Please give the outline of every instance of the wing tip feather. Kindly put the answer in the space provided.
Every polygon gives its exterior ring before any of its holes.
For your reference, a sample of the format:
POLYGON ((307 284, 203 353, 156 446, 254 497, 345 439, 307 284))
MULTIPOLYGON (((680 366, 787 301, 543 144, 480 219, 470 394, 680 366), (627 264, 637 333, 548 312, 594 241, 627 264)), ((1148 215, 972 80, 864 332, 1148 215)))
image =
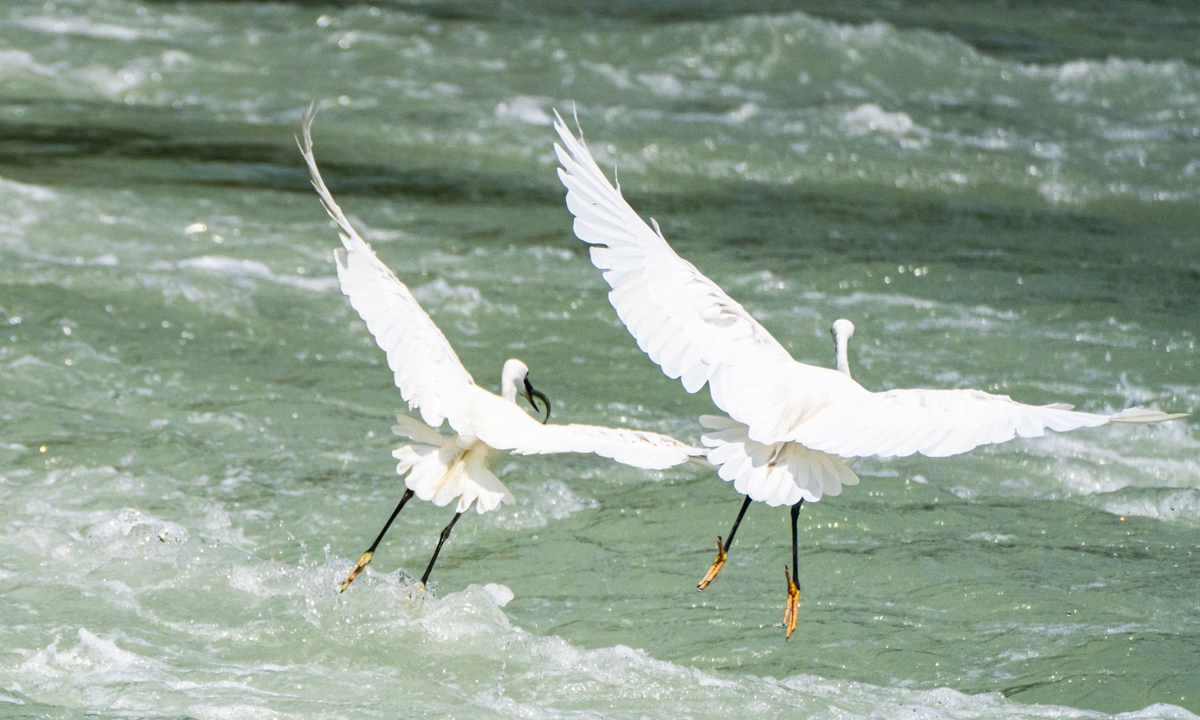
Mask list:
POLYGON ((1131 424, 1138 423, 1146 424, 1173 421, 1189 417, 1193 414, 1189 412, 1177 413, 1167 413, 1157 410, 1138 407, 1126 409, 1109 417, 1109 422, 1131 424))

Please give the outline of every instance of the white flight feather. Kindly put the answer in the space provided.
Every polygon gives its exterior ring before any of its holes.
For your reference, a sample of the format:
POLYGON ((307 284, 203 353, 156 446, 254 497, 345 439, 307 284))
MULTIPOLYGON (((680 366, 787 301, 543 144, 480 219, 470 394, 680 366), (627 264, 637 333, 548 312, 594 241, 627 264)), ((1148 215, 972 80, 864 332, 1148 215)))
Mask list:
POLYGON ((319 172, 312 150, 311 127, 314 111, 311 107, 302 122, 303 141, 300 147, 310 172, 311 180, 327 212, 339 227, 343 247, 335 252, 337 271, 342 289, 386 355, 397 386, 410 408, 418 408, 426 424, 437 428, 452 411, 450 405, 459 399, 464 389, 474 386, 473 380, 442 333, 408 289, 377 257, 366 241, 357 233, 332 196, 319 172))

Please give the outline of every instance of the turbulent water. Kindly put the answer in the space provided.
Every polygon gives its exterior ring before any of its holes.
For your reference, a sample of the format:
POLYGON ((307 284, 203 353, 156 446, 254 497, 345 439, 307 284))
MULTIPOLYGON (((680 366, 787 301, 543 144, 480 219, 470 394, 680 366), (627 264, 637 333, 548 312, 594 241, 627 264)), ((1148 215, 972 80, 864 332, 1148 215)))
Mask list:
POLYGON ((694 590, 741 499, 702 464, 648 473, 589 456, 500 459, 496 466, 517 504, 461 519, 440 558, 431 593, 414 586, 452 509, 411 503, 363 576, 342 596, 336 588, 402 493, 390 453, 392 416, 404 408, 382 354, 338 289, 331 258, 338 240, 306 179, 294 139, 304 107, 317 103, 316 153, 333 191, 380 254, 432 314, 481 386, 496 388, 504 359, 522 357, 559 420, 647 428, 696 442, 710 402, 662 376, 620 325, 565 209, 553 157, 552 112, 574 113, 599 161, 679 251, 746 305, 799 360, 831 366, 830 321, 843 316, 857 324, 850 364, 866 387, 979 387, 1033 403, 1069 402, 1092 412, 1142 405, 1178 412, 1200 408, 1200 77, 1194 40, 1200 14, 1190 3, 900 4, 681 3, 185 2, 61 1, 5 3, 0 28, 0 717, 275 718, 1085 717, 1190 718, 1200 711, 1200 442, 1195 418, 1158 427, 1109 427, 985 448, 951 459, 860 460, 861 485, 803 508, 800 529, 801 621, 789 642, 780 627, 789 544, 786 509, 752 506, 721 576, 703 594, 694 590))

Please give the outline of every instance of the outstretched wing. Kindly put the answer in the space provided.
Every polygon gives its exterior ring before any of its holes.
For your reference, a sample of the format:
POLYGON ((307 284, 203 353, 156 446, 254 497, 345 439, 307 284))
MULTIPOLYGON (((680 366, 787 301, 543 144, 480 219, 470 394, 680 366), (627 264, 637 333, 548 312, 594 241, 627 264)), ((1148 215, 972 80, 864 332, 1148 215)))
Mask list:
POLYGON ((559 116, 555 126, 564 146, 554 145, 561 167, 557 175, 568 190, 566 203, 575 218, 574 233, 591 246, 591 258, 612 289, 608 298, 639 345, 669 377, 680 378, 688 392, 695 393, 712 379, 720 366, 735 363, 742 355, 771 356, 793 363, 789 354, 744 308, 707 277, 671 249, 656 226, 652 230, 625 201, 619 189, 608 182, 585 145, 571 133, 559 116))
POLYGON ((320 175, 312 150, 311 125, 315 110, 311 108, 304 114, 300 147, 310 172, 312 182, 327 212, 338 225, 343 246, 334 253, 341 287, 387 357, 396 384, 411 408, 419 408, 423 421, 437 428, 451 412, 454 400, 464 389, 474 385, 473 380, 442 333, 407 288, 377 257, 369 245, 360 237, 335 201, 320 175))
POLYGON ((1074 412, 1060 406, 1035 407, 974 390, 898 390, 882 393, 869 393, 845 374, 796 362, 783 347, 733 299, 670 248, 655 224, 654 230, 641 220, 597 166, 586 146, 567 129, 560 116, 555 127, 564 145, 555 147, 576 235, 591 246, 592 260, 612 288, 609 299, 638 344, 669 376, 681 378, 687 391, 695 392, 708 382, 714 403, 746 427, 746 439, 765 447, 792 440, 812 450, 843 457, 925 455, 942 456, 964 452, 980 445, 1043 435, 1047 429, 1062 431, 1114 422, 1158 422, 1182 417, 1138 408, 1113 416, 1074 412))
POLYGON ((462 427, 491 447, 523 455, 570 453, 593 453, 630 466, 647 469, 664 469, 683 463, 691 457, 702 457, 706 451, 661 434, 647 431, 576 424, 560 425, 539 423, 515 404, 479 389, 470 405, 472 409, 470 424, 462 423, 462 427))
POLYGON ((816 450, 845 457, 923 455, 941 457, 966 452, 980 445, 1002 443, 1017 437, 1041 437, 1048 430, 1062 432, 1111 423, 1154 423, 1181 418, 1188 414, 1169 414, 1143 408, 1131 408, 1115 415, 1105 415, 1072 411, 1069 405, 1032 406, 1016 402, 1007 397, 967 389, 945 390, 904 389, 877 393, 857 394, 834 403, 798 426, 788 439, 816 450))

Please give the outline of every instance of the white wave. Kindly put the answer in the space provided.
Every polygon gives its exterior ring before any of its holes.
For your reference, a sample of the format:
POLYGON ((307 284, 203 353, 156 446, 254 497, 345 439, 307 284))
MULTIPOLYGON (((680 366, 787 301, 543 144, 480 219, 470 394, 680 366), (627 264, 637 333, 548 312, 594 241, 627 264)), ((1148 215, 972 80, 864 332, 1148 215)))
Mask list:
POLYGON ((124 554, 122 550, 138 550, 146 546, 156 547, 155 542, 169 547, 178 546, 187 541, 189 535, 187 530, 179 524, 159 518, 149 513, 128 507, 113 516, 95 523, 89 530, 86 536, 87 541, 94 546, 104 546, 111 554, 124 554))
POLYGON ((9 75, 18 70, 24 70, 40 76, 53 77, 57 75, 62 67, 61 65, 47 65, 36 62, 30 53, 22 50, 6 49, 0 51, 0 74, 9 75))
POLYGON ((667 97, 675 97, 683 94, 684 86, 675 75, 668 73, 642 73, 637 76, 637 80, 648 87, 657 95, 667 97))
POLYGON ((59 17, 35 16, 17 20, 13 24, 32 30, 61 35, 73 35, 130 42, 137 40, 170 40, 170 34, 164 29, 142 29, 109 23, 96 22, 86 17, 59 17))
POLYGON ((1126 516, 1137 516, 1165 520, 1171 520, 1195 523, 1200 522, 1200 487, 1177 490, 1163 491, 1150 491, 1127 489, 1099 497, 1100 507, 1113 515, 1126 516))
POLYGON ((1075 434, 1051 434, 1035 443, 1030 443, 1028 450, 1031 454, 1055 458, 1055 477, 1072 492, 1084 495, 1113 492, 1127 488, 1156 489, 1200 488, 1200 443, 1194 436, 1189 422, 1185 420, 1145 427, 1114 426, 1075 434))
MULTIPOLYGON (((320 565, 237 560, 214 549, 215 557, 183 559, 177 578, 133 591, 117 588, 92 601, 131 607, 151 623, 136 635, 92 625, 77 628, 78 643, 66 648, 58 638, 41 647, 12 649, 11 660, 0 660, 7 688, 38 702, 43 699, 78 707, 112 706, 118 701, 124 713, 224 718, 289 716, 323 717, 331 706, 347 716, 372 716, 375 708, 419 699, 419 708, 432 713, 531 718, 593 717, 601 707, 605 717, 714 719, 728 717, 731 709, 757 717, 858 718, 922 718, 988 720, 992 718, 1196 719, 1184 709, 1162 703, 1118 716, 1060 706, 1023 704, 994 693, 970 695, 947 688, 888 687, 799 673, 779 679, 691 667, 657 659, 645 651, 621 645, 587 649, 557 636, 539 636, 513 624, 503 609, 515 597, 512 590, 501 584, 472 585, 441 597, 415 588, 412 578, 402 573, 380 575, 340 596, 336 589, 352 561, 329 557, 320 565), (170 604, 130 605, 130 594, 174 598, 170 604), (234 598, 223 592, 217 578, 226 578, 234 598)), ((100 613, 106 623, 124 622, 100 613)), ((1001 536, 979 540, 1004 542, 1001 536)))
POLYGON ((226 705, 219 705, 208 703, 189 705, 186 714, 201 720, 274 720, 278 718, 287 717, 287 715, 265 707, 241 703, 226 705))
POLYGON ((28 366, 47 368, 57 368, 57 365, 50 363, 30 354, 26 354, 19 358, 10 362, 6 366, 7 369, 12 370, 28 366))
POLYGON ((550 520, 560 520, 587 509, 596 509, 600 506, 595 500, 577 495, 566 484, 559 480, 547 480, 535 488, 524 488, 519 484, 513 484, 518 499, 514 505, 500 508, 486 516, 486 521, 509 530, 522 530, 546 526, 550 520))
POLYGON ((177 268, 195 270, 228 277, 241 277, 258 278, 315 292, 326 292, 339 288, 337 277, 311 278, 276 274, 264 263, 253 260, 244 260, 220 256, 202 256, 183 260, 177 263, 177 268))
MULTIPOLYGON (((91 99, 96 93, 107 98, 119 98, 126 101, 134 100, 126 94, 136 88, 159 82, 166 76, 191 63, 193 58, 187 53, 177 49, 169 49, 155 55, 127 58, 121 65, 94 64, 73 66, 67 62, 39 63, 30 52, 20 49, 0 49, 0 76, 27 92, 66 98, 82 97, 91 99)), ((111 25, 95 24, 85 18, 56 20, 49 18, 31 18, 23 22, 32 29, 42 29, 59 34, 87 36, 125 41, 143 41, 142 34, 157 40, 159 31, 134 30, 111 25)))
POLYGON ((476 287, 461 285, 450 285, 441 277, 432 282, 412 288, 413 295, 424 306, 468 317, 474 315, 476 311, 481 309, 487 313, 494 308, 482 295, 481 291, 476 287))
POLYGON ((553 103, 547 98, 519 96, 500 103, 495 106, 494 115, 500 119, 509 119, 530 125, 547 126, 552 125, 553 117, 543 109, 553 103))
MULTIPOLYGON (((113 640, 100 637, 83 627, 78 627, 77 634, 79 642, 73 647, 60 650, 56 640, 43 649, 32 651, 16 649, 24 658, 18 670, 24 674, 35 675, 47 680, 65 678, 79 679, 90 678, 94 681, 129 681, 153 675, 162 669, 161 663, 121 648, 113 640)), ((44 684, 55 686, 60 683, 49 682, 44 684)))
POLYGON ((879 132, 897 136, 903 135, 913 130, 917 126, 905 112, 886 112, 879 105, 872 103, 867 103, 857 107, 843 115, 842 120, 847 130, 850 135, 860 135, 872 132, 879 132))
POLYGON ((1062 87, 1074 85, 1081 87, 1130 82, 1167 81, 1173 85, 1200 82, 1200 72, 1180 61, 1148 61, 1111 57, 1104 60, 1081 60, 1069 61, 1058 66, 1030 67, 1024 68, 1028 74, 1052 79, 1062 87))
MULTIPOLYGON (((0 193, 10 193, 20 196, 23 201, 29 201, 46 202, 58 200, 60 196, 54 190, 42 186, 26 184, 0 178, 0 193)), ((0 51, 0 68, 10 59, 5 57, 5 53, 11 51, 0 51)))
MULTIPOLYGON (((1105 714, 1052 705, 1029 705, 1005 699, 1000 693, 970 695, 947 688, 917 689, 886 687, 809 675, 794 675, 780 680, 698 669, 655 659, 644 651, 621 645, 591 649, 581 648, 555 636, 535 636, 511 624, 486 588, 472 586, 442 598, 428 598, 412 611, 418 620, 405 626, 408 633, 418 630, 431 640, 477 661, 508 659, 520 668, 514 674, 502 673, 499 684, 481 683, 481 691, 468 697, 469 706, 511 717, 555 719, 573 714, 571 709, 605 707, 611 716, 653 718, 724 718, 730 708, 764 717, 797 715, 812 718, 1105 718, 1105 714)), ((1180 707, 1158 704, 1120 717, 1192 719, 1196 717, 1180 707)), ((454 667, 460 662, 453 656, 443 659, 454 667)))

